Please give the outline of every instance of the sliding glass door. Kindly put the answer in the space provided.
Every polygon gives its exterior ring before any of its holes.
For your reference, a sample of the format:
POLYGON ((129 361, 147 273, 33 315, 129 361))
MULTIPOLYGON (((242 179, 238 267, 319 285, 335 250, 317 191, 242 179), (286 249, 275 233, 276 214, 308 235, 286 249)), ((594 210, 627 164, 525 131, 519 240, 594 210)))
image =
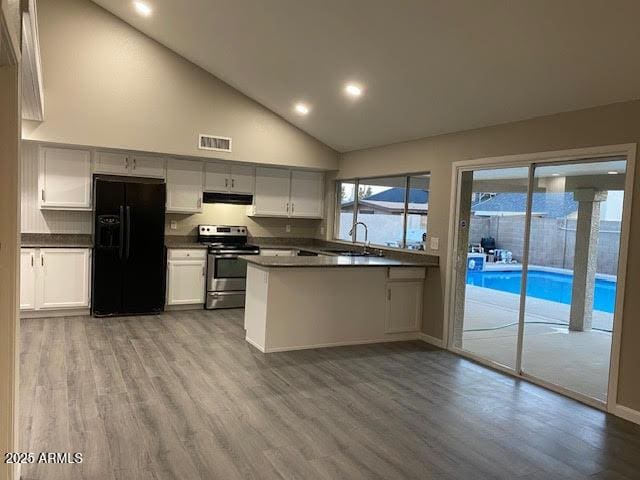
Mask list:
POLYGON ((526 272, 526 290, 521 371, 525 374, 599 401, 606 401, 608 385, 624 193, 626 162, 622 160, 542 165, 534 167, 528 257, 526 272))
POLYGON ((458 201, 455 246, 450 346, 455 351, 550 386, 599 403, 606 401, 611 351, 624 194, 626 161, 618 159, 533 163, 510 167, 461 169, 458 173, 458 201))
POLYGON ((525 221, 529 169, 524 167, 464 171, 461 175, 457 241, 458 245, 453 346, 510 369, 516 369, 519 313, 520 309, 520 283, 512 277, 510 270, 516 265, 521 265, 524 251, 525 221))

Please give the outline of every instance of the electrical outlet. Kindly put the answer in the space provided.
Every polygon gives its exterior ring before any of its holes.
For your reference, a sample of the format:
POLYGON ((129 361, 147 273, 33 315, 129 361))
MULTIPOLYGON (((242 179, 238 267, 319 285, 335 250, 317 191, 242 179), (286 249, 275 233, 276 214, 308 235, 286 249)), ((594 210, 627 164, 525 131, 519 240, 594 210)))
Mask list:
POLYGON ((431 250, 438 250, 439 246, 439 238, 437 237, 431 237, 430 240, 429 246, 431 250))
POLYGON ((173 230, 177 230, 177 221, 173 220, 170 223, 170 229, 173 230))
POLYGON ((292 232, 291 231, 291 225, 286 225, 285 227, 285 231, 288 233, 292 232))

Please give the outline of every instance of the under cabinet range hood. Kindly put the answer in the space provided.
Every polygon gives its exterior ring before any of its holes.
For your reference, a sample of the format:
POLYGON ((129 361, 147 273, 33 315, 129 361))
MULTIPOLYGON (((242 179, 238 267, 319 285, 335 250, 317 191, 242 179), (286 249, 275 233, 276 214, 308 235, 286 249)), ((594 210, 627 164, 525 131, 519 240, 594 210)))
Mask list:
POLYGON ((203 197, 203 203, 223 203, 241 205, 251 205, 253 202, 253 195, 230 193, 222 193, 204 192, 203 197))

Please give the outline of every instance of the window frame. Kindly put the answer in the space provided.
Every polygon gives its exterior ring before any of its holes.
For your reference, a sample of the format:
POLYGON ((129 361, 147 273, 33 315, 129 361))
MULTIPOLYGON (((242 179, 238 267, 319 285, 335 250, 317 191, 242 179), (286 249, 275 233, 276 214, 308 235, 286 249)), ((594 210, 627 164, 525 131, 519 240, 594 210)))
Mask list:
POLYGON ((411 251, 425 253, 425 250, 415 250, 407 248, 407 234, 409 197, 411 177, 418 176, 428 176, 430 181, 432 176, 430 171, 397 174, 381 175, 368 177, 342 178, 335 180, 335 190, 336 194, 334 200, 335 210, 334 214, 333 241, 349 243, 365 246, 365 242, 357 240, 358 232, 354 230, 354 235, 351 240, 344 240, 339 237, 340 230, 341 200, 341 187, 343 183, 353 183, 354 187, 353 214, 352 229, 358 221, 359 199, 359 190, 361 182, 365 182, 378 179, 393 178, 404 179, 405 188, 404 201, 404 206, 402 214, 403 218, 403 223, 402 246, 398 247, 392 247, 368 243, 372 246, 377 248, 390 249, 404 251, 411 251))

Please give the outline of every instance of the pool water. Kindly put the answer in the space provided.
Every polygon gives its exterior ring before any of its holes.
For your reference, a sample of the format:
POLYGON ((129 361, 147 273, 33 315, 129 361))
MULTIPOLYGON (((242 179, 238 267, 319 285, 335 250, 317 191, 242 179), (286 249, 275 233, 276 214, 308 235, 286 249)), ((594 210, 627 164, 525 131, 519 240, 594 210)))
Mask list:
MULTIPOLYGON (((527 280, 527 296, 571 305, 572 285, 573 276, 536 270, 529 270, 527 280)), ((468 271, 467 278, 467 284, 516 294, 520 294, 522 271, 468 271)), ((594 302, 594 310, 612 313, 614 312, 616 289, 616 282, 599 279, 596 279, 594 302)))

